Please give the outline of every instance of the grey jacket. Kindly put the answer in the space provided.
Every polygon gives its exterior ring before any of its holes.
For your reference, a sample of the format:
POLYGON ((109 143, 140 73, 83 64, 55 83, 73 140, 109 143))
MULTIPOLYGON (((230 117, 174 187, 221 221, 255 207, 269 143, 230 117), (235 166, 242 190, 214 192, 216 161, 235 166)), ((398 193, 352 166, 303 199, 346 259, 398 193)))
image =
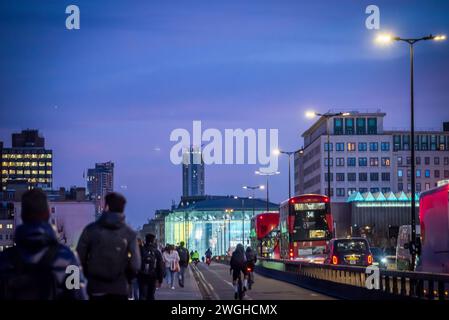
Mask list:
POLYGON ((141 259, 140 252, 137 241, 137 235, 125 222, 125 217, 123 213, 109 212, 104 212, 97 221, 87 226, 82 233, 78 242, 77 251, 88 281, 87 290, 90 295, 112 294, 119 295, 128 295, 129 289, 129 278, 135 277, 141 265, 141 259), (99 243, 111 242, 113 241, 123 241, 126 245, 126 252, 120 253, 123 256, 117 257, 117 261, 121 261, 126 258, 126 263, 124 264, 119 276, 113 281, 103 279, 90 273, 89 270, 107 269, 109 265, 93 265, 99 261, 98 257, 93 257, 93 255, 98 255, 98 247, 99 243))

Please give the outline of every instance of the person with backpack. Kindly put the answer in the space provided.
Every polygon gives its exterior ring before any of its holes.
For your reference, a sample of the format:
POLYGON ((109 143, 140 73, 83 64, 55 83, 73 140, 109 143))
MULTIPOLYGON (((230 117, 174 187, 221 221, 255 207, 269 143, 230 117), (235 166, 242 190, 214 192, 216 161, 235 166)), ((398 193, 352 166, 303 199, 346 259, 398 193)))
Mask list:
POLYGON ((155 292, 158 285, 157 282, 160 284, 162 283, 164 275, 164 266, 161 252, 157 248, 155 241, 155 235, 150 233, 145 235, 145 243, 141 250, 142 263, 141 268, 138 275, 140 298, 140 300, 155 300, 155 292))
POLYGON ((15 246, 7 249, 0 253, 0 301, 5 300, 87 300, 86 283, 80 264, 76 255, 69 247, 58 243, 57 236, 53 228, 49 222, 50 212, 46 194, 41 189, 33 189, 23 193, 21 207, 21 216, 23 223, 16 228, 15 235, 15 246), (72 272, 66 273, 69 267, 74 268, 72 272), (78 273, 74 270, 78 269, 78 273), (79 279, 79 287, 77 284, 79 279))
POLYGON ((234 289, 234 298, 237 299, 238 297, 238 284, 237 280, 241 277, 242 272, 244 276, 243 285, 243 290, 246 291, 247 285, 246 259, 245 250, 243 245, 238 243, 235 250, 232 254, 230 262, 230 270, 232 273, 232 282, 234 289))
POLYGON ((176 273, 180 271, 179 260, 179 256, 173 245, 167 245, 167 247, 163 254, 163 260, 165 264, 166 273, 166 277, 167 283, 171 289, 175 290, 174 283, 174 278, 176 273))
POLYGON ((126 200, 123 196, 117 193, 108 193, 105 198, 105 210, 99 219, 95 222, 90 224, 83 230, 78 243, 77 250, 88 281, 87 289, 91 299, 100 300, 127 300, 129 292, 129 279, 135 277, 141 266, 141 258, 137 240, 137 235, 125 222, 124 207, 125 209, 126 200))
POLYGON ((188 250, 184 247, 185 245, 184 241, 181 241, 179 246, 177 250, 179 257, 179 261, 180 269, 178 281, 179 281, 179 285, 180 287, 184 287, 184 278, 185 270, 188 268, 190 257, 188 250))

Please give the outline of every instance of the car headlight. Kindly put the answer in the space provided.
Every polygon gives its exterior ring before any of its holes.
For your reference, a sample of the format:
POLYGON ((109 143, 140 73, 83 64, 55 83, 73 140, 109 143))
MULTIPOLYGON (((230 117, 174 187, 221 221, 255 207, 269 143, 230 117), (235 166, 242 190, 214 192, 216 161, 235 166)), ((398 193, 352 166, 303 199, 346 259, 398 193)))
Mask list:
POLYGON ((382 258, 381 261, 381 262, 385 264, 386 262, 387 264, 387 259, 386 258, 382 258))

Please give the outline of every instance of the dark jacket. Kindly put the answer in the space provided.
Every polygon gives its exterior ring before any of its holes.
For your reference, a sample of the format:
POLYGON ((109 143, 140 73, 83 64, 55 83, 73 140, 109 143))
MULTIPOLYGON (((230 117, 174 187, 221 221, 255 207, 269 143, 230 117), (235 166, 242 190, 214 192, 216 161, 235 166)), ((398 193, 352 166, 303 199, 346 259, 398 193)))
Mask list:
POLYGON ((179 264, 183 267, 187 267, 189 263, 190 259, 190 254, 186 248, 184 247, 178 247, 177 250, 178 254, 180 258, 179 264), (186 260, 182 260, 181 258, 182 256, 181 252, 185 252, 186 258, 186 260))
POLYGON ((162 253, 160 252, 155 244, 145 244, 141 249, 141 256, 144 257, 144 251, 153 250, 156 258, 156 268, 148 278, 148 276, 141 273, 139 273, 139 280, 144 281, 149 279, 150 281, 154 281, 154 279, 162 283, 164 276, 165 267, 162 256, 162 253))
MULTIPOLYGON (((17 227, 15 234, 15 238, 16 246, 6 250, 0 254, 0 275, 14 277, 15 265, 13 255, 19 256, 22 262, 26 264, 37 265, 46 254, 50 247, 55 248, 54 254, 48 265, 53 275, 53 279, 56 279, 56 295, 53 299, 73 299, 86 300, 87 298, 85 278, 80 267, 80 287, 79 289, 67 289, 65 282, 69 274, 65 274, 67 266, 72 265, 81 267, 78 259, 73 251, 68 247, 58 243, 56 233, 50 224, 46 222, 41 223, 23 224, 17 227)), ((11 298, 15 299, 23 299, 20 296, 11 298)))
POLYGON ((246 265, 246 258, 245 253, 242 247, 237 246, 236 250, 232 253, 231 259, 230 262, 230 266, 231 270, 244 270, 246 265))
POLYGON ((139 270, 141 265, 141 258, 137 240, 137 235, 125 222, 125 216, 123 213, 109 212, 104 212, 97 221, 87 226, 83 231, 78 242, 77 251, 84 269, 88 282, 88 292, 92 295, 110 294, 121 295, 128 295, 129 289, 129 284, 128 280, 130 275, 135 276, 139 270), (117 255, 117 261, 125 259, 125 263, 118 277, 112 281, 108 281, 92 275, 89 269, 94 270, 108 269, 108 265, 95 265, 95 263, 99 264, 98 255, 99 244, 108 242, 121 241, 126 245, 126 252, 121 253, 121 256, 117 255))

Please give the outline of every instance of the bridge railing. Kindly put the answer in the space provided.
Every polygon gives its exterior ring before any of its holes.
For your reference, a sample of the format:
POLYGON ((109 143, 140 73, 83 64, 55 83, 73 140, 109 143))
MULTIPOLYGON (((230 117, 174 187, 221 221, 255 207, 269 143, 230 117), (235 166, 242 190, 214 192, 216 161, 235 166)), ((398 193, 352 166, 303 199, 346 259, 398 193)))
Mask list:
POLYGON ((370 275, 365 267, 329 265, 286 260, 277 260, 261 258, 258 264, 259 268, 270 271, 274 274, 284 273, 286 275, 295 276, 296 282, 301 285, 301 281, 307 286, 312 287, 314 283, 326 289, 326 284, 338 292, 347 289, 356 289, 361 298, 372 296, 390 298, 411 298, 437 300, 449 300, 449 274, 444 274, 401 271, 379 270, 378 288, 369 289, 367 285, 367 280, 371 281, 372 278, 368 279, 370 275))
MULTIPOLYGON (((313 290, 343 298, 358 299, 410 299, 449 300, 449 275, 445 274, 387 270, 379 269, 378 287, 368 288, 367 282, 376 283, 371 282, 372 278, 368 279, 370 275, 364 267, 319 264, 288 260, 277 260, 265 258, 258 258, 256 269, 260 273, 266 276, 293 283, 313 290)), ((227 256, 217 256, 215 261, 228 264, 231 258, 227 256)))

